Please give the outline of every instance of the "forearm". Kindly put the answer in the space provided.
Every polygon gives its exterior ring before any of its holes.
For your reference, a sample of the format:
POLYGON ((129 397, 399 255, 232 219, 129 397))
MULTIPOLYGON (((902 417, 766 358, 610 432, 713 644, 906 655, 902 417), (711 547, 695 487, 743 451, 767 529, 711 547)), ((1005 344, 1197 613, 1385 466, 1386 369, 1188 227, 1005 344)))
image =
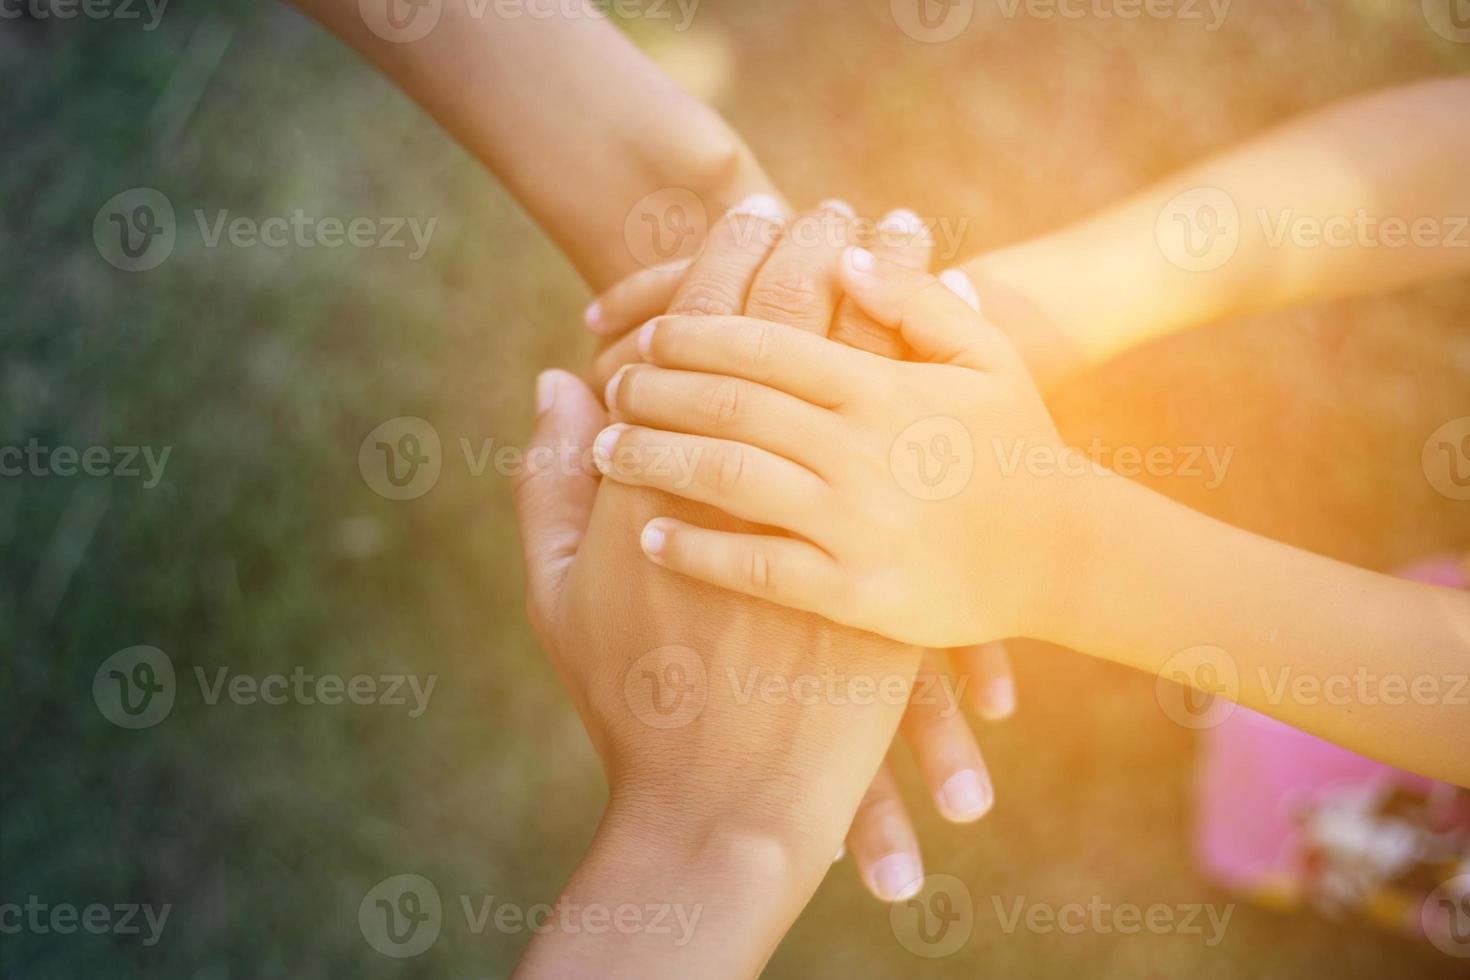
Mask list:
POLYGON ((1075 537, 1080 547, 1054 619, 1063 625, 1053 640, 1157 675, 1179 652, 1209 645, 1225 652, 1209 655, 1215 671, 1194 671, 1185 657, 1179 678, 1209 693, 1226 693, 1238 702, 1345 747, 1419 773, 1470 785, 1470 685, 1470 596, 1362 570, 1230 527, 1111 474, 1088 479, 1085 528, 1075 537), (1238 696, 1228 690, 1233 674, 1238 678, 1238 696))
POLYGON ((769 190, 769 183, 744 144, 715 112, 680 89, 606 19, 588 10, 554 5, 535 16, 498 17, 495 0, 444 0, 436 25, 422 38, 406 43, 386 40, 369 28, 356 0, 291 0, 381 69, 502 180, 595 288, 602 289, 639 267, 640 258, 624 229, 637 204, 648 195, 677 188, 693 192, 713 214, 753 192, 769 190))
POLYGON ((1075 226, 977 258, 964 267, 982 292, 1010 293, 1034 305, 1040 320, 1075 348, 1081 366, 1098 363, 1155 337, 1218 319, 1300 303, 1384 291, 1419 280, 1470 269, 1470 187, 1454 162, 1470 158, 1470 78, 1457 77, 1410 85, 1355 99, 1289 122, 1225 154, 1188 169, 1075 226), (1230 228, 1239 228, 1238 245, 1230 252, 1230 228), (1195 253, 1187 252, 1184 234, 1190 234, 1195 253), (1209 239, 1209 226, 1226 231, 1209 239))
POLYGON ((590 976, 637 979, 670 977, 749 978, 757 975, 818 884, 825 866, 803 861, 778 840, 729 834, 717 826, 691 828, 673 814, 663 826, 638 810, 614 805, 608 811, 588 852, 559 897, 547 925, 530 944, 515 974, 519 978, 590 976))

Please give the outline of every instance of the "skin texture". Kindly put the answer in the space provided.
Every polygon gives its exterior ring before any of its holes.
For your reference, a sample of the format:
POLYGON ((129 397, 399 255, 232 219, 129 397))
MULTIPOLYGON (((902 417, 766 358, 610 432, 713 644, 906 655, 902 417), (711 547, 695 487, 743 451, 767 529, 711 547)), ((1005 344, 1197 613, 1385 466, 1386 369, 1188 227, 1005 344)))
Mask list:
MULTIPOLYGON (((821 880, 900 722, 921 651, 804 614, 750 601, 671 573, 645 561, 637 549, 637 532, 652 515, 676 510, 690 519, 722 524, 719 514, 642 489, 604 482, 599 490, 587 472, 564 477, 553 469, 524 479, 517 492, 528 565, 529 609, 534 628, 575 703, 605 766, 611 798, 596 840, 561 899, 581 904, 673 900, 702 905, 705 924, 688 947, 671 949, 665 937, 549 933, 532 943, 522 967, 524 976, 562 975, 595 965, 600 976, 745 976, 756 972, 821 880), (685 723, 669 729, 651 723, 642 695, 646 669, 668 666, 645 658, 671 645, 687 649, 681 666, 705 676, 703 708, 685 723), (751 672, 787 683, 810 674, 855 678, 895 694, 873 699, 744 695, 751 672)), ((698 313, 734 312, 764 294, 760 272, 779 258, 778 271, 798 266, 803 256, 775 244, 780 228, 765 215, 740 214, 718 224, 674 305, 698 313)), ((565 440, 580 449, 589 444, 603 418, 588 390, 560 374, 534 441, 539 446, 565 440)))
MULTIPOLYGON (((657 564, 745 594, 819 612, 841 622, 921 643, 962 642, 1015 631, 1101 656, 1189 685, 1210 700, 1221 695, 1345 747, 1411 771, 1458 784, 1470 781, 1464 746, 1470 738, 1470 716, 1461 710, 1470 660, 1470 596, 1375 574, 1252 535, 1194 512, 1076 457, 1069 457, 1018 357, 1003 338, 929 278, 855 250, 842 278, 844 287, 877 321, 898 327, 923 364, 903 364, 848 351, 821 350, 821 342, 772 323, 744 320, 713 332, 705 322, 671 318, 644 328, 644 347, 655 366, 630 368, 618 387, 617 416, 662 427, 667 419, 684 419, 677 431, 618 423, 601 433, 593 454, 610 477, 658 485, 798 535, 799 539, 709 529, 681 519, 657 519, 644 529, 643 548, 657 564), (918 502, 893 488, 914 486, 885 451, 909 419, 939 415, 962 426, 977 448, 970 480, 952 495, 918 502), (702 464, 682 487, 609 463, 618 450, 642 457, 657 445, 675 445, 702 464), (1043 450, 1047 464, 1006 467, 982 448, 997 439, 1043 450), (959 602, 1006 554, 1016 557, 982 602, 959 602), (724 410, 701 416, 689 407, 713 402, 724 410)), ((1185 725, 1200 712, 1176 716, 1185 725)))

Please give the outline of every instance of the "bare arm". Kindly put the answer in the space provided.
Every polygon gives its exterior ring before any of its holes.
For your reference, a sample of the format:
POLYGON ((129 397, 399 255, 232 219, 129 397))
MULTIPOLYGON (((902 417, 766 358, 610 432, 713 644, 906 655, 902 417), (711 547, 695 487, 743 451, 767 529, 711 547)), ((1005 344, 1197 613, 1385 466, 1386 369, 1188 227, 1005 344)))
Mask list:
POLYGON ((1287 123, 1229 152, 1188 169, 1081 223, 977 258, 962 268, 977 285, 992 319, 1012 333, 1043 383, 1053 382, 1157 337, 1216 320, 1302 303, 1374 293, 1470 269, 1470 181, 1465 180, 1464 163, 1470 156, 1470 77, 1452 77, 1403 86, 1346 101, 1287 123))
MULTIPOLYGON (((432 28, 421 38, 404 42, 388 22, 369 24, 371 5, 352 0, 292 0, 373 63, 440 122, 448 132, 494 172, 553 239, 593 287, 599 291, 649 262, 625 236, 625 225, 640 200, 663 191, 675 207, 690 192, 714 218, 750 193, 771 189, 753 156, 718 114, 679 88, 608 21, 584 6, 570 12, 559 3, 533 17, 522 7, 516 17, 499 16, 494 0, 444 0, 432 28)), ((433 7, 405 7, 418 18, 427 26, 433 7)))
MULTIPOLYGON (((1078 512, 1086 515, 1068 577, 1073 586, 1058 595, 1053 621, 1062 626, 1049 637, 1082 650, 1226 697, 1350 749, 1406 769, 1463 785, 1470 783, 1470 595, 1369 572, 1225 525, 1111 474, 1083 479, 1078 512)), ((1175 709, 1170 714, 1187 727, 1205 727, 1210 718, 1175 709)))

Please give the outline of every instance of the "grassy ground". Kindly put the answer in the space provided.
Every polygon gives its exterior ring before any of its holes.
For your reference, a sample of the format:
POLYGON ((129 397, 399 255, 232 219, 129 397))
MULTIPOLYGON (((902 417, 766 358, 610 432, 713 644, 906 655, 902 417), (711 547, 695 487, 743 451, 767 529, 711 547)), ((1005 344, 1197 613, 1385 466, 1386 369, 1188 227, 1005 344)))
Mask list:
MULTIPOLYGON (((577 326, 586 293, 561 259, 487 174, 347 51, 284 8, 176 6, 154 32, 114 22, 9 23, 0 39, 5 160, 0 237, 0 445, 172 446, 164 479, 0 478, 0 676, 3 680, 0 901, 172 903, 163 941, 48 933, 0 936, 3 977, 505 976, 527 936, 472 933, 452 915, 435 947, 416 960, 388 960, 363 942, 355 911, 374 882, 407 871, 432 878, 453 914, 460 894, 528 905, 551 897, 587 841, 603 794, 595 760, 520 614, 520 574, 506 486, 457 462, 459 440, 515 445, 526 432, 534 371, 582 362, 590 347, 577 326), (403 708, 206 704, 191 681, 194 667, 262 675, 300 666, 315 673, 438 675, 430 711, 411 719, 403 708), (437 217, 430 251, 204 248, 192 214, 286 215, 437 217), (182 227, 173 256, 148 274, 123 274, 100 260, 89 230, 102 201, 136 185, 166 193, 182 227), (408 504, 369 491, 355 463, 365 433, 402 414, 430 419, 445 442, 447 465, 434 492, 408 504), (102 719, 90 695, 94 671, 111 653, 140 643, 167 651, 181 680, 173 713, 155 728, 125 732, 102 719)), ((896 205, 968 221, 965 255, 1062 223, 1283 118, 1356 92, 1470 68, 1470 47, 1436 39, 1412 3, 1239 0, 1215 34, 1195 22, 1004 19, 987 2, 962 38, 923 46, 895 31, 884 2, 704 2, 688 34, 632 23, 633 35, 728 115, 795 201, 841 193, 869 214, 896 205)), ((1187 845, 1192 740, 1155 709, 1149 681, 1058 650, 1021 648, 1022 713, 982 734, 1000 794, 994 815, 962 831, 923 815, 929 867, 964 879, 980 914, 971 942, 950 959, 923 963, 893 940, 886 910, 864 896, 849 863, 838 866, 772 962, 769 976, 1454 976, 1454 960, 1367 928, 1240 907, 1218 947, 1195 936, 1003 934, 992 901, 1230 902, 1193 872, 1187 845)), ((1470 512, 1430 491, 1416 462, 1427 433, 1470 408, 1470 283, 1459 281, 1374 300, 1227 324, 1139 352, 1062 393, 1056 411, 1074 440, 1236 447, 1229 480, 1209 495, 1187 481, 1157 485, 1191 504, 1262 532, 1376 568, 1470 542, 1470 512)))

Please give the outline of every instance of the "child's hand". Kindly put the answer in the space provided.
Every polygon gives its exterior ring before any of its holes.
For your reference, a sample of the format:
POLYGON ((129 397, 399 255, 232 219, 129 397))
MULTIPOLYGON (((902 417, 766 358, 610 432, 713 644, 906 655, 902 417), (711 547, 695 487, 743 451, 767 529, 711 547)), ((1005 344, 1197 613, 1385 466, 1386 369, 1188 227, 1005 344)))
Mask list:
POLYGON ((954 646, 1036 633, 1036 600, 1051 578, 1068 508, 1061 487, 1078 481, 1041 478, 1079 465, 1067 452, 1034 386, 1009 342, 936 279, 853 248, 845 258, 841 283, 850 297, 876 321, 899 330, 922 364, 891 361, 779 324, 737 317, 666 317, 646 325, 639 338, 647 364, 624 368, 608 384, 607 401, 619 422, 599 434, 593 456, 607 477, 716 505, 735 517, 791 532, 794 537, 709 531, 664 517, 649 521, 642 534, 643 551, 661 565, 702 580, 916 644, 954 646))

